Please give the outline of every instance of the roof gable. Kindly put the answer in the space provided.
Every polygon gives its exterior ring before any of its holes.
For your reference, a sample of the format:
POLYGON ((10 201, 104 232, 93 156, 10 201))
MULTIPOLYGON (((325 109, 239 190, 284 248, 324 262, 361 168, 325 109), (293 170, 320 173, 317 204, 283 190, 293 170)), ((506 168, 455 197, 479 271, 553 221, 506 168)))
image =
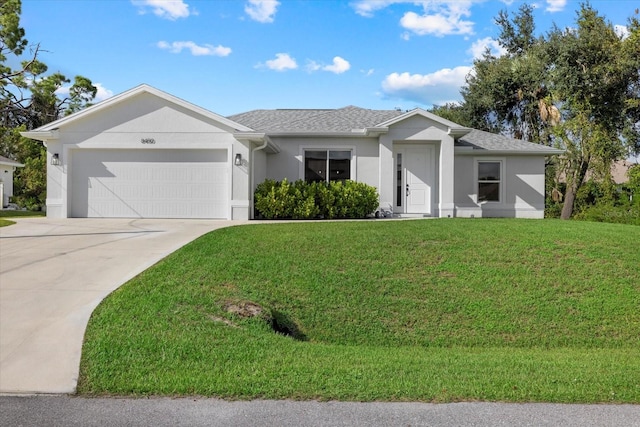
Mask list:
POLYGON ((412 118, 416 116, 420 116, 425 118, 438 124, 449 129, 469 129, 427 111, 420 108, 417 108, 401 114, 386 121, 378 124, 379 127, 388 127, 408 119, 412 118))
POLYGON ((31 138, 39 133, 48 133, 57 129, 66 127, 83 120, 92 118, 111 109, 114 109, 128 102, 145 95, 154 97, 166 103, 172 104, 179 108, 201 117, 206 120, 213 121, 230 132, 237 131, 251 131, 252 129, 205 109, 190 103, 146 84, 142 84, 125 92, 121 93, 80 111, 47 124, 28 133, 31 138))

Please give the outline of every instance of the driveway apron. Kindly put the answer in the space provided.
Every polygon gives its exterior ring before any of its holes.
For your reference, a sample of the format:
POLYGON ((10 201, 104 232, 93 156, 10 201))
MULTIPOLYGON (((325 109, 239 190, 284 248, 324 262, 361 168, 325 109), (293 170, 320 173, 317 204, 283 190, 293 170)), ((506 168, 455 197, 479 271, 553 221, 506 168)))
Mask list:
POLYGON ((211 230, 237 224, 239 222, 200 220, 102 219, 71 219, 19 218, 16 225, 0 228, 0 393, 74 393, 77 384, 82 343, 87 323, 93 310, 108 294, 133 277, 184 245, 211 230))

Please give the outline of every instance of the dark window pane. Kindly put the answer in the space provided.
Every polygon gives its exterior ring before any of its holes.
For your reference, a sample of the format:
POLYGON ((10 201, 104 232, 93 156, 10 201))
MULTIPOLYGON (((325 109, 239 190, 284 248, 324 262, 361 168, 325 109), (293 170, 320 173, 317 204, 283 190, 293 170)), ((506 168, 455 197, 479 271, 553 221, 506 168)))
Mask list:
POLYGON ((500 162, 478 162, 478 181, 495 180, 500 180, 500 162))
POLYGON ((305 151, 305 181, 326 181, 327 151, 305 151))
POLYGON ((351 158, 351 151, 330 151, 329 153, 329 157, 330 159, 343 160, 350 160, 351 158))
POLYGON ((500 183, 478 183, 478 202, 487 201, 492 201, 496 202, 500 201, 500 183))
POLYGON ((351 151, 329 151, 329 180, 345 180, 350 179, 350 173, 351 151))

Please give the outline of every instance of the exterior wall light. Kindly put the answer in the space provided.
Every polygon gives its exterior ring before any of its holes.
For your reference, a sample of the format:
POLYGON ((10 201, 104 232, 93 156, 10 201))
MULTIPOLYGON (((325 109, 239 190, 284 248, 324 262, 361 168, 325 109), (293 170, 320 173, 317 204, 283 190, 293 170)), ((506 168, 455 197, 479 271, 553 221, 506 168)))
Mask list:
POLYGON ((51 161, 51 165, 55 165, 57 166, 61 164, 61 161, 58 153, 54 153, 52 156, 51 161))
POLYGON ((242 164, 242 155, 239 153, 238 152, 235 156, 234 164, 237 166, 241 166, 242 164))

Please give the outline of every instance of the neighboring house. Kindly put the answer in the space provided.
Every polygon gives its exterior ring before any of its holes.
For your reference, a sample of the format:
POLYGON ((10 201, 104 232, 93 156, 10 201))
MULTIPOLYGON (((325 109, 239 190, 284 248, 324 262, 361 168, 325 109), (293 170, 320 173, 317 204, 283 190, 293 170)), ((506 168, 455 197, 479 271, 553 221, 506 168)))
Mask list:
POLYGON ((47 216, 54 217, 209 218, 243 220, 253 217, 253 189, 265 179, 314 180, 351 179, 375 186, 379 191, 381 208, 400 216, 469 217, 489 216, 542 218, 544 213, 544 157, 562 152, 547 147, 463 127, 420 109, 405 112, 392 110, 370 110, 351 106, 334 110, 258 110, 227 117, 223 117, 147 85, 142 85, 73 114, 22 135, 46 143, 48 160, 47 183, 47 216))
POLYGON ((623 184, 629 181, 629 178, 627 174, 630 168, 636 164, 626 160, 618 160, 612 164, 611 170, 611 174, 613 181, 617 184, 623 184))
POLYGON ((13 195, 13 173, 17 167, 22 167, 25 165, 2 156, 0 156, 0 210, 8 206, 10 199, 13 195))

